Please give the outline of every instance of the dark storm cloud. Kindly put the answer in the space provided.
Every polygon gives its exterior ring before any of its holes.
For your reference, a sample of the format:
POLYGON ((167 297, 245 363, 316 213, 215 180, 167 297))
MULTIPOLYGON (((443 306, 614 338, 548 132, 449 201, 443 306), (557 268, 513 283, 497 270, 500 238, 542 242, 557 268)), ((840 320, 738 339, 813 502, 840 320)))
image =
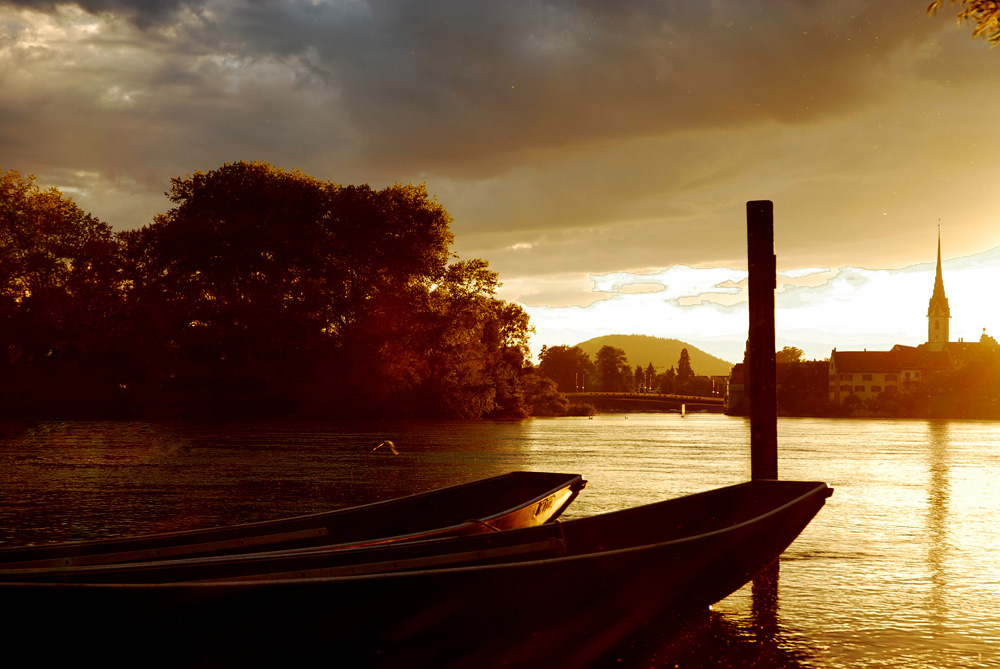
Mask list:
POLYGON ((826 3, 788 0, 763 3, 694 1, 606 3, 471 3, 461 0, 433 2, 326 3, 278 2, 212 4, 211 32, 225 48, 256 57, 295 59, 298 69, 338 91, 342 108, 361 137, 366 160, 376 164, 395 156, 403 168, 433 171, 489 171, 552 151, 646 136, 761 122, 805 123, 877 101, 885 72, 896 49, 935 27, 911 1, 826 3))
MULTIPOLYGON (((373 167, 391 160, 398 170, 451 174, 485 174, 559 150, 690 130, 738 126, 762 121, 805 123, 877 100, 883 72, 897 48, 935 27, 912 1, 831 3, 800 0, 705 2, 701 0, 605 2, 469 2, 465 0, 361 2, 261 1, 210 0, 206 2, 135 0, 82 0, 74 4, 92 13, 122 16, 158 34, 157 44, 180 55, 192 51, 246 59, 248 64, 276 58, 293 71, 301 88, 320 87, 336 95, 337 105, 327 110, 351 127, 356 160, 373 167), (169 28, 171 43, 162 42, 169 28)), ((14 1, 12 5, 48 11, 63 3, 14 1)))
POLYGON ((946 258, 1000 246, 995 216, 997 156, 989 134, 1000 99, 1000 59, 946 16, 929 19, 920 0, 522 0, 77 0, 0 0, 0 169, 18 169, 73 196, 84 208, 119 228, 142 226, 171 205, 163 195, 172 177, 238 160, 262 160, 342 183, 424 182, 454 216, 457 254, 488 259, 504 280, 504 297, 536 305, 593 305, 595 309, 533 311, 540 343, 579 341, 600 333, 581 335, 571 316, 663 336, 680 336, 679 323, 732 340, 732 360, 742 354, 746 319, 722 318, 737 307, 718 296, 714 280, 690 290, 684 304, 663 303, 664 293, 595 292, 591 275, 626 272, 644 278, 670 267, 744 267, 743 204, 750 199, 775 200, 778 267, 830 267, 835 276, 812 288, 788 288, 778 296, 786 328, 798 331, 860 322, 852 310, 859 293, 881 295, 866 322, 902 322, 906 315, 886 312, 908 288, 876 273, 836 267, 901 267, 933 257, 936 221, 945 217, 946 258), (652 313, 661 325, 646 331, 652 313))
MULTIPOLYGON (((841 0, 560 2, 470 2, 466 0, 128 2, 124 0, 84 0, 72 3, 0 1, 0 165, 37 173, 50 184, 72 188, 83 204, 121 228, 142 224, 167 204, 162 197, 170 177, 240 159, 261 159, 344 183, 425 181, 454 213, 463 253, 495 258, 507 247, 527 243, 554 268, 570 271, 587 257, 585 236, 609 240, 600 270, 663 266, 672 262, 729 262, 741 253, 738 239, 724 248, 718 231, 739 215, 746 194, 784 199, 783 211, 811 221, 824 198, 823 216, 850 217, 864 199, 866 224, 900 220, 908 211, 883 218, 885 183, 876 177, 856 186, 862 170, 891 173, 911 152, 910 117, 943 111, 922 105, 912 94, 914 80, 947 92, 956 109, 972 109, 955 92, 983 71, 927 52, 934 35, 955 27, 928 18, 913 0, 841 0), (144 217, 117 219, 125 191, 143 200, 144 217), (900 129, 889 136, 880 123, 885 108, 888 122, 900 129), (850 199, 836 191, 852 186, 850 199)), ((801 227, 783 237, 784 248, 811 246, 815 228, 801 227)), ((512 266, 530 273, 529 254, 506 253, 512 266)))

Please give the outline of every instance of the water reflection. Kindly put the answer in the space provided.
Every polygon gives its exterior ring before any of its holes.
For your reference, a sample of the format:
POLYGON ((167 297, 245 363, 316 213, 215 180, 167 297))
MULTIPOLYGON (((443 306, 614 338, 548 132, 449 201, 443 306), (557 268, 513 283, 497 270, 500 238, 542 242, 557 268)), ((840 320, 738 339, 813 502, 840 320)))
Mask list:
POLYGON ((690 669, 762 667, 781 669, 802 669, 821 665, 816 654, 800 639, 791 641, 787 630, 782 627, 777 616, 777 599, 770 599, 770 594, 776 594, 776 580, 772 578, 764 588, 770 589, 767 596, 759 600, 759 609, 755 600, 755 613, 750 620, 710 610, 679 620, 666 616, 653 621, 640 633, 620 646, 608 659, 608 666, 635 667, 673 667, 679 669, 690 669))
MULTIPOLYGON (((106 536, 297 514, 333 508, 518 469, 582 473, 590 483, 566 516, 586 516, 745 481, 750 474, 747 422, 718 415, 650 415, 498 423, 398 423, 343 425, 50 424, 39 426, 0 426, 0 543, 66 539, 77 529, 106 536), (402 455, 385 458, 370 450, 383 439, 394 440, 402 455)), ((1000 641, 1000 482, 1000 423, 968 421, 782 419, 779 423, 780 473, 785 478, 828 481, 837 491, 823 510, 783 556, 780 587, 757 582, 716 605, 715 610, 678 629, 675 621, 651 621, 649 629, 618 649, 615 666, 630 666, 945 667, 996 666, 1000 641)))
POLYGON ((949 456, 948 452, 949 434, 949 424, 945 421, 928 422, 928 480, 927 489, 928 501, 926 525, 928 538, 927 557, 930 579, 927 608, 932 615, 932 621, 945 621, 948 612, 946 592, 948 580, 946 565, 949 549, 948 526, 950 498, 949 456))
POLYGON ((758 642, 762 645, 773 644, 779 632, 778 614, 780 562, 776 559, 762 572, 753 579, 751 586, 751 617, 758 642))

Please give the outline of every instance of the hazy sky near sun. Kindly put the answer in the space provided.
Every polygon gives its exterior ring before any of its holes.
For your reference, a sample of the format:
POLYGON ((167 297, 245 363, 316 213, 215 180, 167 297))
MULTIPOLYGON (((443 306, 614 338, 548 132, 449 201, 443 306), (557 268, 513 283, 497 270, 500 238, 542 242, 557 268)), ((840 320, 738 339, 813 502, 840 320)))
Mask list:
POLYGON ((1000 333, 994 318, 1000 233, 995 214, 1000 160, 993 131, 1000 104, 1000 50, 972 40, 947 7, 935 19, 925 16, 926 0, 674 0, 474 2, 467 0, 79 0, 0 0, 0 168, 35 174, 117 229, 139 227, 171 206, 163 194, 171 178, 237 160, 262 160, 344 184, 422 182, 453 215, 457 254, 488 259, 504 281, 503 297, 526 305, 538 333, 533 344, 573 343, 600 334, 636 332, 682 338, 732 361, 742 356, 747 310, 738 288, 746 269, 745 202, 764 198, 775 202, 775 242, 783 288, 778 297, 778 340, 821 358, 832 348, 881 348, 924 340, 938 224, 942 222, 946 288, 953 306, 952 338, 1000 333))

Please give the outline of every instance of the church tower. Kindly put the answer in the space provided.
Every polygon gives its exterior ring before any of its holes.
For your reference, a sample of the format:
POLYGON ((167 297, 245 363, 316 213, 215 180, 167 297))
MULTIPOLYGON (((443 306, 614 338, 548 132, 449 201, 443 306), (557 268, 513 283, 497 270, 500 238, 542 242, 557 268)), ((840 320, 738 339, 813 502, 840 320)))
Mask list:
POLYGON ((941 254, 940 224, 938 230, 937 268, 933 293, 929 303, 928 312, 928 342, 930 350, 943 350, 949 339, 949 328, 950 310, 943 286, 941 254))

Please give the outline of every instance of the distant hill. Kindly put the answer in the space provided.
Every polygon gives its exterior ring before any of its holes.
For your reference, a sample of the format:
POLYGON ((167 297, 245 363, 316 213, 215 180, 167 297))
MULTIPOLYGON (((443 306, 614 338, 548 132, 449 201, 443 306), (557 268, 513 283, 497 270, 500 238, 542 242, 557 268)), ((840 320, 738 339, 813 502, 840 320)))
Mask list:
POLYGON ((591 339, 576 345, 590 356, 591 360, 595 360, 598 350, 606 345, 621 349, 625 352, 628 361, 633 370, 638 364, 645 368, 651 361, 658 374, 672 367, 676 368, 682 349, 687 348, 692 369, 697 376, 728 376, 732 367, 731 363, 711 355, 683 341, 642 335, 608 335, 591 339))

